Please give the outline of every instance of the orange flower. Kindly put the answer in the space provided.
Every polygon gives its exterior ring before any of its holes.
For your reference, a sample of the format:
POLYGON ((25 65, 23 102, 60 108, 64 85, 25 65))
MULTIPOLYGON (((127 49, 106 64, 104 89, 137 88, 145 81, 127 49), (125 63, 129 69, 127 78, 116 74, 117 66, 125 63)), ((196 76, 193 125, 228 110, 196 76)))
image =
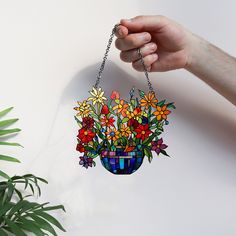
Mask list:
POLYGON ((158 122, 159 121, 163 119, 167 119, 167 115, 171 113, 171 111, 167 110, 167 106, 166 105, 162 106, 164 107, 156 106, 156 111, 152 113, 157 117, 158 122))
POLYGON ((127 116, 126 115, 127 109, 129 105, 125 103, 125 102, 122 98, 122 101, 121 99, 117 105, 113 107, 113 110, 116 110, 117 108, 117 112, 122 114, 123 117, 127 116))
POLYGON ((141 106, 146 108, 146 110, 149 106, 156 107, 156 104, 158 101, 155 96, 154 92, 149 92, 148 95, 144 95, 144 98, 140 100, 140 102, 141 106))
POLYGON ((114 141, 120 137, 120 132, 116 130, 115 126, 114 128, 112 128, 108 127, 108 129, 106 133, 108 141, 109 140, 113 140, 114 141))
POLYGON ((129 119, 134 118, 134 119, 138 119, 142 114, 141 108, 139 107, 135 108, 132 112, 128 111, 126 112, 128 113, 126 113, 129 119))

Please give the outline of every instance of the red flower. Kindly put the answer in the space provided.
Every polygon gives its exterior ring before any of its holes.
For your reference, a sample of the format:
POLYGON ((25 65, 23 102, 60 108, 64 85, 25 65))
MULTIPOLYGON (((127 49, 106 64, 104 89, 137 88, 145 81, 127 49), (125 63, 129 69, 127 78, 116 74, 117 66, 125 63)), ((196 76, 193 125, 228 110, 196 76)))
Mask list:
POLYGON ((113 117, 114 116, 109 117, 109 118, 104 115, 101 119, 100 121, 101 121, 102 126, 113 126, 114 128, 114 124, 113 124, 115 121, 113 117))
POLYGON ((93 127, 94 125, 94 119, 90 117, 83 117, 82 121, 82 125, 84 128, 89 129, 93 127))
POLYGON ((84 143, 89 143, 87 142, 93 141, 91 140, 95 137, 95 133, 91 130, 85 129, 87 128, 83 128, 79 130, 79 133, 77 137, 84 143))
POLYGON ((132 118, 130 119, 129 119, 127 124, 129 127, 133 127, 135 130, 139 125, 139 123, 136 119, 132 118))
POLYGON ((116 91, 112 91, 112 93, 110 97, 112 100, 119 99, 120 97, 119 93, 116 91))
POLYGON ((107 115, 109 113, 109 109, 107 105, 103 105, 101 112, 103 114, 107 115))
POLYGON ((148 124, 142 125, 141 123, 135 130, 136 134, 137 133, 136 137, 139 138, 143 139, 141 140, 143 141, 148 137, 151 132, 149 128, 148 124))
POLYGON ((76 149, 78 151, 82 153, 85 152, 85 149, 82 143, 81 142, 77 144, 76 149))

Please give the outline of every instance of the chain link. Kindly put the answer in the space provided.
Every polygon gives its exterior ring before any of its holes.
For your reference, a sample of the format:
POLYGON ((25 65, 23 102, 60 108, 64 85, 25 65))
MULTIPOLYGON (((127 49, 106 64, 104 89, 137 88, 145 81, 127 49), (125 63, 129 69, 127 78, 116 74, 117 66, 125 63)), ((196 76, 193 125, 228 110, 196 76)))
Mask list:
MULTIPOLYGON (((113 27, 112 32, 108 41, 107 47, 101 64, 94 87, 97 88, 98 88, 98 86, 102 77, 101 76, 104 70, 106 62, 111 45, 116 32, 117 28, 120 24, 117 24, 113 27)), ((143 67, 144 73, 147 80, 148 85, 149 89, 150 92, 155 93, 150 80, 147 68, 146 67, 143 58, 140 48, 137 49, 137 50, 139 58, 143 67)))

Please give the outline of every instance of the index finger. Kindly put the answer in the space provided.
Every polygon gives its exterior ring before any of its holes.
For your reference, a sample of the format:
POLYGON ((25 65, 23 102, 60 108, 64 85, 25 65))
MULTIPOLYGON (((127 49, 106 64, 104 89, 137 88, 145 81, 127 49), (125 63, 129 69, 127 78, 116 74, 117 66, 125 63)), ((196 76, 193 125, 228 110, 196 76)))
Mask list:
POLYGON ((119 25, 117 28, 116 33, 115 34, 117 38, 123 38, 127 36, 128 35, 128 31, 127 27, 123 26, 124 25, 119 25))

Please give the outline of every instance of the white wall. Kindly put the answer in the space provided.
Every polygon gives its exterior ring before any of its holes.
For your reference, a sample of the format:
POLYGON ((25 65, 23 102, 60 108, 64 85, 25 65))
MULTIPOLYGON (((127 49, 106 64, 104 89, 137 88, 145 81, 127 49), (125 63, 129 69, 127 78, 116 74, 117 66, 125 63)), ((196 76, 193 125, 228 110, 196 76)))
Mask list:
MULTIPOLYGON (((84 98, 94 82, 97 70, 102 58, 111 28, 121 18, 131 17, 140 14, 162 14, 172 18, 236 56, 236 33, 234 25, 236 21, 236 1, 201 0, 197 1, 184 0, 178 1, 169 0, 91 1, 14 0, 8 1, 0 0, 0 102, 0 108, 14 105, 15 109, 12 115, 21 118, 17 125, 24 130, 15 138, 24 145, 24 149, 13 150, 8 148, 6 152, 10 154, 16 151, 23 164, 3 164, 12 173, 33 173, 48 179, 50 185, 43 187, 43 200, 58 204, 64 204, 68 214, 57 214, 67 229, 67 233, 58 235, 82 236, 107 235, 116 236, 120 235, 141 236, 146 235, 179 236, 187 235, 196 236, 202 235, 211 236, 236 236, 236 213, 236 108, 210 88, 192 75, 182 70, 165 73, 153 73, 151 77, 159 97, 176 102, 177 109, 171 117, 170 124, 165 135, 166 141, 169 145, 169 152, 173 158, 155 158, 150 165, 146 160, 138 172, 130 176, 115 176, 106 171, 97 159, 97 167, 89 170, 82 169, 78 164, 78 154, 75 150, 77 128, 73 118, 75 101, 84 98)), ((130 66, 123 63, 119 60, 118 52, 113 45, 105 75, 103 86, 108 92, 115 87, 125 94, 133 84, 145 89, 144 76, 132 70, 130 66)))

